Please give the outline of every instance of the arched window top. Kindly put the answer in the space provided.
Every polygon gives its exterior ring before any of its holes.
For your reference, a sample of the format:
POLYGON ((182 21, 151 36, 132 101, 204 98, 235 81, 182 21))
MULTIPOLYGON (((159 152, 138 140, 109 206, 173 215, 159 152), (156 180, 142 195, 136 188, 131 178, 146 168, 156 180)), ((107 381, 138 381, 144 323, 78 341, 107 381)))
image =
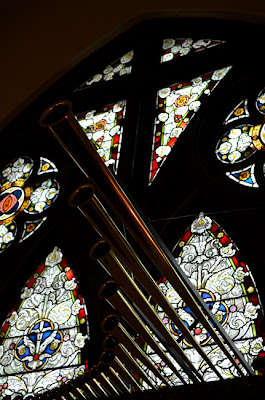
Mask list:
MULTIPOLYGON (((225 330, 234 342, 247 361, 251 365, 255 357, 260 354, 264 355, 265 346, 262 331, 263 312, 256 286, 249 268, 241 258, 239 250, 224 230, 211 218, 200 213, 199 217, 195 219, 189 228, 177 243, 173 253, 180 266, 225 330)), ((199 323, 181 297, 165 278, 157 283, 168 300, 177 311, 182 320, 190 329, 197 341, 203 348, 224 379, 237 377, 238 373, 220 350, 204 327, 199 323)), ((205 363, 198 353, 182 335, 178 328, 158 306, 157 312, 162 320, 201 374, 205 381, 210 381, 218 379, 215 373, 205 363)), ((158 356, 148 349, 149 357, 158 363, 158 356)), ((188 379, 184 373, 183 378, 188 379)), ((173 375, 167 375, 173 379, 173 375)))
POLYGON ((36 395, 48 390, 77 377, 86 371, 87 365, 85 357, 86 346, 89 336, 86 306, 83 298, 79 292, 77 278, 58 247, 55 247, 22 289, 18 304, 12 310, 3 324, 0 336, 0 379, 1 393, 3 397, 18 395, 25 397, 29 395, 36 395))

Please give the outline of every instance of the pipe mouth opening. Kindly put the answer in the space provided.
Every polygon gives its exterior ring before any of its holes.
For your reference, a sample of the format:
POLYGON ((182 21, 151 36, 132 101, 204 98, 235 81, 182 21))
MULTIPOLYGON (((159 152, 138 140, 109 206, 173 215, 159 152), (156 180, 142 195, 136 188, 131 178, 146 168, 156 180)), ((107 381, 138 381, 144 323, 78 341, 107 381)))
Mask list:
POLYGON ((113 359, 114 361, 115 356, 115 355, 116 354, 111 351, 105 351, 107 352, 103 352, 100 357, 100 361, 104 363, 110 363, 113 359))
POLYGON ((89 376, 91 376, 91 378, 95 378, 100 375, 100 371, 98 370, 96 366, 93 366, 89 371, 89 376))
POLYGON ((105 241, 100 241, 91 247, 91 248, 89 252, 90 259, 97 260, 105 256, 110 252, 111 248, 109 244, 105 241))
MULTIPOLYGON (((104 319, 101 324, 101 329, 104 333, 108 333, 110 332, 117 327, 120 321, 120 320, 119 316, 115 314, 111 314, 104 319)), ((115 337, 114 339, 116 340, 115 337)))
POLYGON ((83 205, 89 201, 91 197, 95 194, 95 189, 94 185, 90 184, 86 184, 77 188, 71 195, 69 199, 69 205, 72 207, 79 207, 83 205))
POLYGON ((103 344, 104 349, 111 350, 115 348, 119 343, 119 342, 114 336, 110 335, 109 335, 104 339, 103 344))
POLYGON ((67 115, 68 115, 72 108, 72 104, 71 102, 67 100, 63 100, 55 103, 46 109, 41 115, 39 122, 41 127, 51 127, 56 124, 64 120, 67 115))
POLYGON ((100 287, 98 294, 99 298, 103 299, 105 300, 113 295, 118 291, 119 287, 118 283, 116 281, 112 280, 105 283, 100 287))
POLYGON ((109 365, 104 363, 101 361, 97 364, 97 368, 100 372, 104 372, 108 370, 106 369, 109 369, 109 365))

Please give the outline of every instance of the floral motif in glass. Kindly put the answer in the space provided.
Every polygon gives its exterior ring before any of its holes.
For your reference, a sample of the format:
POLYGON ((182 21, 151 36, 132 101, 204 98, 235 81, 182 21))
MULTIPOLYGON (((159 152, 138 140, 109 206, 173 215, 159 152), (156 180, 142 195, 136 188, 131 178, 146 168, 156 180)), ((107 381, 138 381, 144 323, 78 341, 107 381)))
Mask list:
POLYGON ((134 53, 132 50, 124 55, 107 66, 105 68, 102 73, 98 74, 96 74, 81 85, 77 90, 81 90, 85 89, 89 87, 93 84, 98 83, 103 81, 107 81, 112 80, 117 77, 124 75, 131 74, 132 68, 132 61, 134 53))
POLYGON ((247 125, 241 125, 226 132, 217 144, 216 152, 217 158, 221 161, 225 163, 234 163, 242 161, 249 157, 257 150, 253 143, 252 136, 253 129, 253 125, 245 124, 247 125))
POLYGON ((125 115, 126 107, 126 101, 124 100, 108 106, 101 110, 93 110, 77 115, 77 120, 84 130, 88 138, 94 145, 103 162, 108 166, 112 165, 115 173, 117 173, 122 139, 123 127, 122 123, 125 115))
POLYGON ((0 386, 6 390, 1 392, 2 397, 19 395, 24 398, 30 395, 36 395, 44 392, 72 379, 85 372, 86 368, 86 362, 84 358, 84 353, 89 336, 87 322, 87 313, 84 301, 78 290, 78 283, 73 271, 67 262, 59 248, 55 247, 28 282, 21 292, 19 303, 9 314, 2 327, 0 338, 0 386))
POLYGON ((157 114, 155 122, 152 153, 151 160, 150 176, 149 181, 151 183, 159 171, 163 163, 175 144, 177 140, 195 114, 199 109, 204 98, 210 94, 220 81, 228 72, 233 67, 227 67, 209 73, 191 80, 190 82, 182 82, 159 90, 157 94, 157 114))
POLYGON ((162 46, 163 52, 161 59, 161 63, 163 63, 188 54, 193 52, 197 52, 205 49, 210 48, 225 42, 220 40, 202 39, 198 40, 194 40, 190 38, 178 38, 174 39, 165 39, 162 46))

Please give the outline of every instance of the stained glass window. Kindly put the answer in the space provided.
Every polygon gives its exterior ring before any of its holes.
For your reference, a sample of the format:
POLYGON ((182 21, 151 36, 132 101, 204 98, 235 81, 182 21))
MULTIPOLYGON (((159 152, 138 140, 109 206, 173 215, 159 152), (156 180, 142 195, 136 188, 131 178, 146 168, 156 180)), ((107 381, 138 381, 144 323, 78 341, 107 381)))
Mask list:
MULTIPOLYGON (((220 323, 244 356, 248 363, 252 363, 255 357, 265 350, 261 327, 263 314, 257 289, 249 268, 241 258, 239 250, 223 229, 213 220, 202 213, 194 220, 190 227, 179 241, 173 251, 174 256, 185 273, 220 323)), ((163 278, 157 283, 166 297, 176 310, 197 340, 203 347, 207 355, 216 367, 224 379, 236 377, 238 373, 215 343, 202 325, 196 319, 180 296, 167 280, 163 278)), ((194 365, 202 374, 203 380, 208 381, 219 379, 214 373, 188 341, 182 337, 181 333, 159 306, 157 310, 159 316, 186 353, 194 365)), ((159 357, 148 350, 152 360, 161 364, 159 357)))
POLYGON ((161 63, 165 62, 170 61, 178 57, 186 55, 193 52, 197 52, 205 49, 210 48, 225 42, 220 40, 203 39, 195 40, 190 38, 182 39, 178 38, 174 39, 165 39, 162 46, 163 50, 163 54, 161 57, 161 63))
MULTIPOLYGON (((28 157, 20 157, 10 162, 0 173, 0 253, 8 248, 14 240, 17 233, 17 229, 16 216, 23 211, 29 214, 35 214, 40 213, 48 208, 57 199, 59 192, 59 184, 55 179, 39 180, 35 177, 31 177, 34 167, 34 161, 28 157), (25 185, 29 178, 35 182, 33 187, 25 185)), ((41 158, 39 171, 37 172, 37 176, 45 172, 56 172, 58 171, 54 164, 47 159, 41 158)), ((34 221, 32 221, 32 226, 31 235, 37 229, 33 229, 34 221)), ((23 237, 30 236, 23 233, 23 237)), ((35 227, 41 225, 36 223, 35 227)), ((26 228, 29 230, 29 226, 26 228)))
POLYGON ((125 115, 126 107, 126 101, 122 100, 114 104, 112 104, 98 111, 94 110, 77 115, 77 120, 86 133, 87 137, 95 146, 99 155, 107 166, 112 165, 115 173, 117 173, 122 139, 123 129, 123 119, 125 115))
POLYGON ((152 154, 151 159, 150 184, 156 176, 163 163, 181 134, 199 109, 204 98, 208 96, 224 76, 225 76, 232 67, 227 67, 222 69, 211 72, 193 79, 189 82, 181 82, 159 90, 157 94, 157 116, 155 120, 152 154))
POLYGON ((30 395, 36 395, 70 380, 85 372, 87 365, 84 355, 89 337, 86 306, 83 298, 79 292, 77 279, 72 269, 67 262, 59 248, 55 247, 22 289, 18 305, 12 309, 3 324, 0 335, 1 340, 0 347, 0 377, 1 393, 2 397, 20 395, 24 398, 30 395))
POLYGON ((132 61, 134 53, 133 50, 132 50, 110 64, 106 66, 102 73, 96 74, 81 85, 77 90, 82 90, 87 88, 94 84, 99 82, 112 80, 117 77, 124 75, 131 74, 132 68, 132 61))
MULTIPOLYGON (((0 166, 0 231, 2 314, 3 326, 0 343, 0 396, 31 396, 59 386, 98 363, 102 349, 102 338, 99 332, 102 315, 109 313, 110 308, 98 300, 97 291, 103 280, 109 279, 105 270, 95 263, 87 264, 89 250, 95 239, 93 228, 76 209, 69 209, 68 200, 75 189, 87 179, 79 165, 87 158, 75 149, 75 136, 67 138, 68 153, 47 128, 40 128, 38 121, 42 112, 57 99, 71 100, 74 114, 103 161, 153 225, 158 243, 162 238, 170 249, 186 228, 185 220, 202 208, 215 213, 242 250, 242 259, 236 246, 221 227, 210 218, 201 215, 181 238, 174 250, 174 255, 209 307, 249 363, 264 350, 262 309, 254 280, 243 259, 250 264, 263 301, 265 296, 262 287, 265 278, 264 257, 264 211, 262 195, 265 182, 265 148, 264 103, 265 81, 261 64, 245 56, 247 48, 257 55, 262 47, 262 33, 252 26, 234 21, 183 19, 142 22, 127 34, 106 45, 66 74, 3 131, 1 145, 3 162, 0 166), (49 256, 24 287, 18 304, 8 314, 8 304, 14 304, 12 295, 18 292, 24 276, 30 276, 54 243, 66 249, 69 260, 77 260, 74 267, 86 285, 85 297, 89 306, 90 339, 86 328, 88 316, 71 268, 57 247, 52 252, 60 256, 49 256), (62 322, 55 319, 63 309, 62 322), (58 260, 52 267, 50 258, 58 260)), ((135 310, 148 331, 164 351, 166 358, 149 338, 136 337, 138 332, 122 314, 121 324, 145 350, 155 367, 172 386, 195 382, 194 369, 207 381, 218 379, 166 314, 157 305, 156 309, 166 330, 150 324, 140 306, 135 310), (187 369, 163 335, 167 330, 193 362, 194 370, 187 369)), ((238 377, 238 373, 166 279, 161 279, 158 284, 224 378, 238 377)), ((131 347, 131 354, 157 388, 165 385, 143 360, 139 360, 131 347)), ((158 264, 149 262, 144 256, 143 260, 156 282, 163 275, 158 264)), ((150 389, 150 385, 141 381, 135 370, 124 362, 143 389, 150 389)), ((111 189, 107 188, 100 200, 112 215, 104 199, 111 199, 111 189)), ((82 388, 82 378, 72 384, 82 388)), ((118 221, 117 215, 113 211, 113 218, 118 221)), ((100 185, 95 176, 95 184, 100 185)))

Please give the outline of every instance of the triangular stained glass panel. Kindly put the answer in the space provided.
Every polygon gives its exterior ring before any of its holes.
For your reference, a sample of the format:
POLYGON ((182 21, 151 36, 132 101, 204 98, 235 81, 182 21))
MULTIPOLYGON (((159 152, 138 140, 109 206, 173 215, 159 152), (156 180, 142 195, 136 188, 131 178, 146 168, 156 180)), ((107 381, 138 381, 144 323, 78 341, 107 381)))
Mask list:
POLYGON ((225 76, 232 67, 231 66, 214 71, 198 77, 188 82, 181 82, 162 89, 158 91, 156 100, 157 104, 156 110, 157 114, 155 121, 152 150, 149 183, 151 184, 174 145, 181 134, 199 109, 204 98, 211 94, 213 90, 224 76, 225 76))
POLYGON ((226 172, 226 175, 231 179, 242 185, 243 185, 256 188, 259 187, 254 174, 255 164, 253 164, 245 168, 231 172, 226 172))
POLYGON ((49 159, 42 157, 40 157, 40 164, 39 169, 37 173, 39 175, 44 174, 42 173, 58 172, 58 170, 54 163, 49 160, 49 159))
POLYGON ((224 124, 227 124, 233 121, 235 121, 242 118, 249 117, 250 115, 248 109, 248 100, 246 99, 242 101, 229 113, 229 114, 226 119, 225 118, 224 124))
MULTIPOLYGON (((200 213, 199 217, 194 220, 190 227, 178 242, 173 251, 173 256, 212 311, 214 315, 234 342, 237 348, 243 353, 245 358, 250 365, 257 356, 264 355, 264 339, 262 331, 263 315, 261 303, 254 280, 248 267, 241 258, 239 250, 224 230, 211 218, 200 213)), ((197 320, 180 296, 166 279, 162 277, 158 284, 163 293, 176 310, 202 347, 209 358, 216 367, 224 379, 237 377, 238 373, 205 329, 197 320)), ((174 324, 158 306, 157 312, 164 323, 181 346, 188 357, 203 377, 203 381, 210 381, 219 379, 185 338, 174 324)), ((165 368, 165 364, 147 345, 147 351, 150 357, 160 369, 165 368)), ((188 378, 183 374, 184 380, 188 378)))
POLYGON ((108 166, 112 165, 115 173, 117 173, 121 147, 123 128, 123 120, 125 116, 126 106, 126 101, 122 100, 114 104, 109 105, 99 110, 94 110, 83 113, 76 116, 77 120, 84 130, 88 138, 94 145, 103 162, 108 166))
POLYGON ((87 88, 90 87, 96 83, 107 81, 115 79, 120 76, 124 75, 131 74, 132 70, 132 61, 134 53, 133 50, 132 50, 110 64, 106 66, 102 72, 102 73, 95 74, 95 75, 91 77, 79 87, 76 91, 79 91, 87 88))
POLYGON ((184 56, 190 53, 198 52, 207 48, 210 48, 220 44, 225 43, 225 42, 220 40, 204 39, 194 40, 190 38, 178 38, 174 39, 173 38, 169 39, 165 39, 162 46, 163 52, 161 58, 161 63, 167 62, 179 57, 184 56))
POLYGON ((89 337, 86 306, 83 297, 79 294, 78 283, 73 271, 67 262, 59 248, 55 247, 29 280, 22 290, 19 301, 16 307, 12 309, 2 327, 0 335, 0 384, 3 397, 19 395, 24 398, 30 395, 36 395, 44 392, 72 379, 85 372, 87 365, 85 358, 87 344, 89 337))
POLYGON ((29 237, 34 233, 35 233, 37 229, 39 229, 43 222, 47 220, 47 217, 44 217, 44 218, 36 220, 37 221, 25 221, 24 224, 23 231, 19 242, 21 242, 28 238, 29 237))

